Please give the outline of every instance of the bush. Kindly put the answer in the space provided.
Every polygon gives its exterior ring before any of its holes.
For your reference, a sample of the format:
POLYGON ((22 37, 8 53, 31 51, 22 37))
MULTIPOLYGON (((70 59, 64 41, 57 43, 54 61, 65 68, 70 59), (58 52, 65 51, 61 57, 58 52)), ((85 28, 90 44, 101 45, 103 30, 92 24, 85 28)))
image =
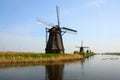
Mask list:
POLYGON ((74 51, 74 54, 78 54, 79 52, 78 51, 74 51))

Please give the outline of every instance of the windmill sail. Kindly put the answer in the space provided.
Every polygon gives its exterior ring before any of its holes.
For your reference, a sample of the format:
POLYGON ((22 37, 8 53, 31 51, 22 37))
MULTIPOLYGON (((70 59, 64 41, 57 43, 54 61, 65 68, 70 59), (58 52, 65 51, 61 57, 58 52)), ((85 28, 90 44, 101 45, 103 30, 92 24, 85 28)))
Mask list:
POLYGON ((81 46, 79 47, 75 47, 80 49, 79 53, 80 52, 84 52, 84 48, 88 48, 90 47, 83 46, 83 41, 81 41, 81 46))
POLYGON ((49 23, 45 21, 43 21, 39 19, 37 19, 37 23, 42 25, 51 26, 56 26, 56 25, 49 23))
POLYGON ((59 16, 59 11, 58 6, 56 6, 56 10, 57 16, 58 27, 60 27, 60 23, 59 16))
POLYGON ((49 37, 48 42, 46 48, 46 53, 58 53, 63 54, 64 52, 64 48, 62 38, 60 24, 59 17, 58 6, 56 6, 57 18, 58 25, 57 26, 53 26, 50 30, 49 28, 49 37))
MULTIPOLYGON (((63 32, 62 29, 69 31, 76 32, 78 31, 71 29, 65 27, 61 28, 60 23, 59 17, 59 13, 58 6, 56 6, 57 21, 58 24, 57 25, 53 25, 44 21, 38 20, 36 21, 40 24, 42 24, 53 27, 49 29, 47 27, 46 30, 46 45, 45 52, 47 53, 56 54, 54 53, 59 54, 63 54, 64 52, 64 48, 63 44, 62 35, 61 33, 63 32), (47 33, 49 33, 49 37, 47 39, 47 33)), ((66 32, 65 30, 64 34, 66 32)))
POLYGON ((64 27, 62 29, 69 31, 76 32, 78 31, 68 28, 64 27))

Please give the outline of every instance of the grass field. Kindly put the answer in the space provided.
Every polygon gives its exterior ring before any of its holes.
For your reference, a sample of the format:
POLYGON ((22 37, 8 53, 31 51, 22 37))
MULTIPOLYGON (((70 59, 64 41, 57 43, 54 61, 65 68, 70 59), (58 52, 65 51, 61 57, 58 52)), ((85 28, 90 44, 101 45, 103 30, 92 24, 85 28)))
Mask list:
POLYGON ((48 54, 36 53, 22 52, 0 52, 0 63, 2 64, 6 64, 21 63, 46 63, 61 62, 68 61, 81 60, 85 58, 81 55, 77 54, 48 54))

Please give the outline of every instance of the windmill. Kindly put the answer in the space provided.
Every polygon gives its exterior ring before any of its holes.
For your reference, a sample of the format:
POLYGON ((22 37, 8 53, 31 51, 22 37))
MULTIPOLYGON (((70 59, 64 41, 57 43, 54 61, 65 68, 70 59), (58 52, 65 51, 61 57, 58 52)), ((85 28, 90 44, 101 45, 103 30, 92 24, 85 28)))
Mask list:
POLYGON ((69 28, 63 27, 60 26, 59 14, 58 10, 58 6, 56 6, 57 20, 58 24, 56 25, 51 24, 44 21, 42 21, 38 19, 37 22, 37 23, 49 26, 51 26, 50 30, 49 28, 46 28, 46 45, 45 52, 48 53, 54 53, 63 54, 65 49, 64 48, 62 37, 62 35, 68 31, 76 32, 78 31, 69 28), (49 32, 49 36, 48 38, 48 34, 49 32))
POLYGON ((79 53, 80 52, 84 52, 84 48, 88 48, 87 49, 90 47, 84 47, 83 45, 83 41, 81 41, 81 46, 79 47, 75 47, 80 49, 79 53))

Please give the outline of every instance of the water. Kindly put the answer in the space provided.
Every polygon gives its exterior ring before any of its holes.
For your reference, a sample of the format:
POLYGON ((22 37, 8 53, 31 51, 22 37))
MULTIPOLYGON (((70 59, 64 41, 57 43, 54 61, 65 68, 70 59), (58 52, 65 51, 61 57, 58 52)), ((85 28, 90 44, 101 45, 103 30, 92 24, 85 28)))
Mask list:
POLYGON ((0 70, 0 80, 120 80, 120 56, 110 55, 96 55, 93 57, 87 58, 85 62, 77 61, 79 62, 69 63, 64 63, 48 65, 42 65, 30 66, 26 66, 18 67, 20 66, 14 67, 1 67, 0 70))

